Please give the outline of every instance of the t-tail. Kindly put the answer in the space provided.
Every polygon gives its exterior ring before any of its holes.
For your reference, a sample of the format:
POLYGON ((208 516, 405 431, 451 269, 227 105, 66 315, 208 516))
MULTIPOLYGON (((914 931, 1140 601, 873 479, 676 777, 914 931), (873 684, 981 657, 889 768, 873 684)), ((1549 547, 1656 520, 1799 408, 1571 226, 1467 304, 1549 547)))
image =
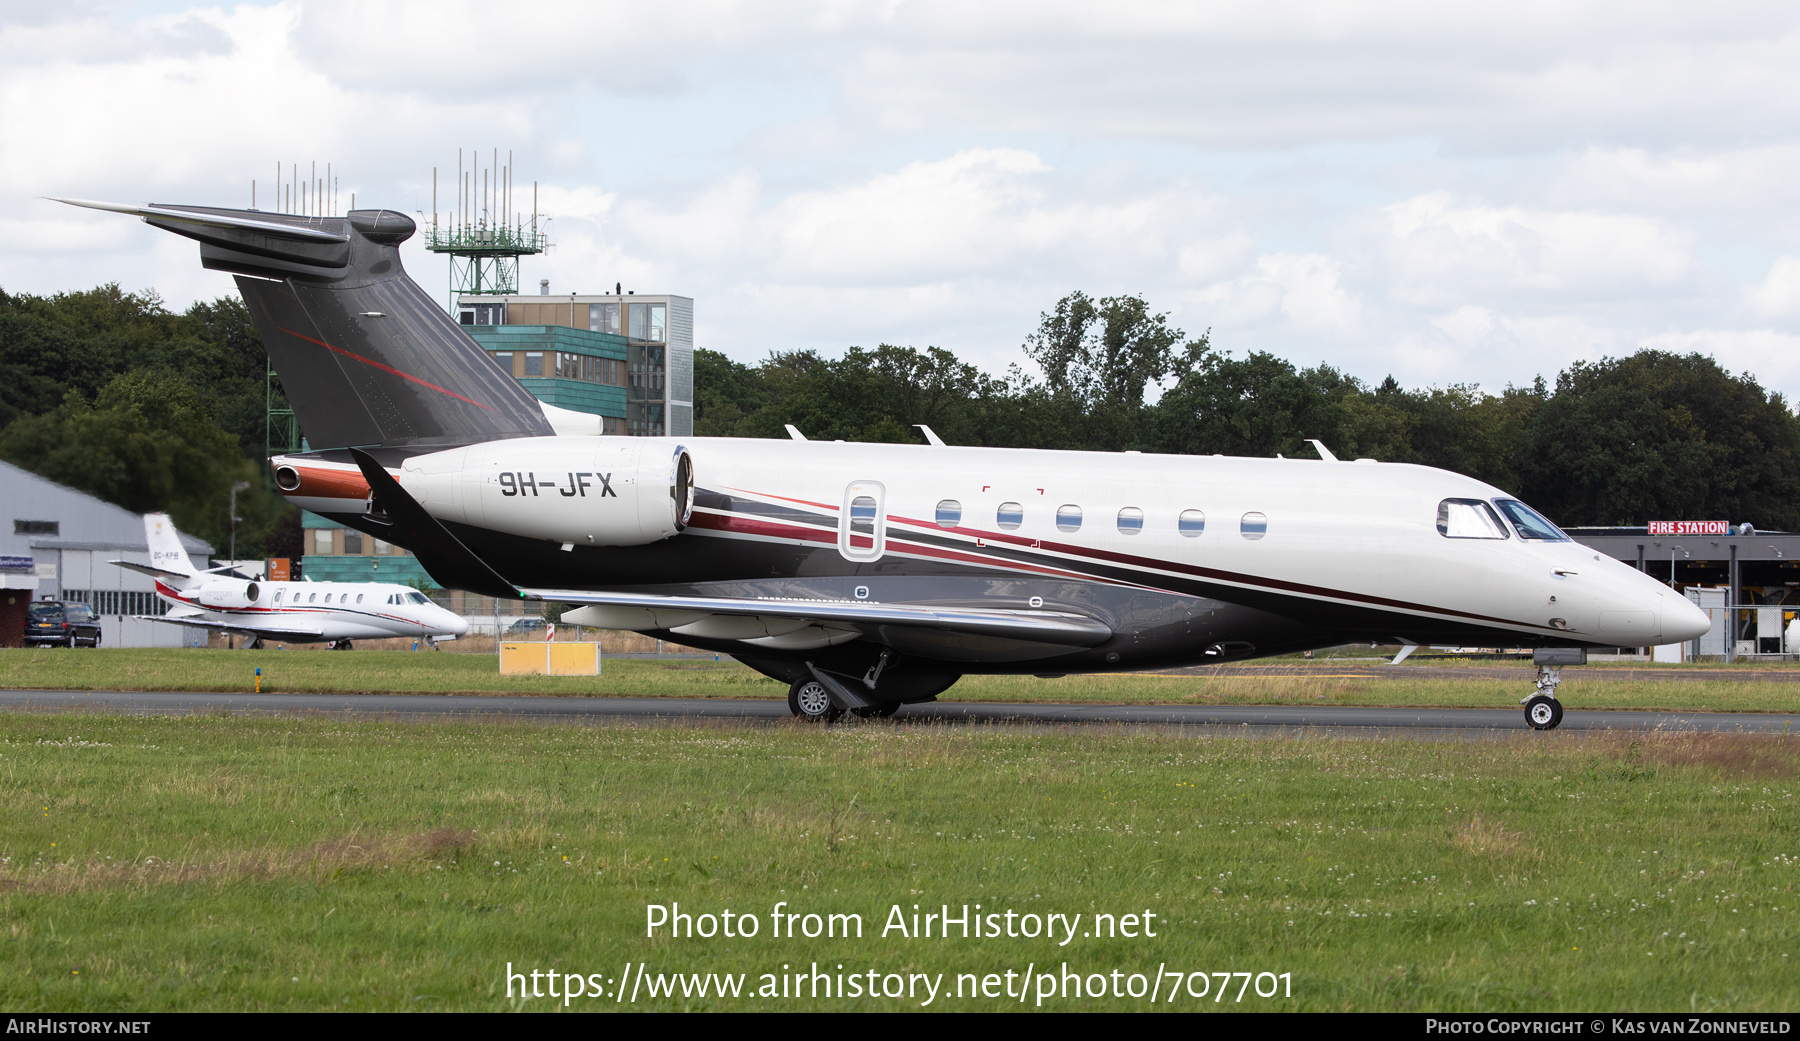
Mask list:
POLYGON ((313 450, 355 447, 398 450, 400 455, 496 440, 555 434, 540 404, 501 368, 403 271, 398 247, 417 231, 413 219, 386 209, 353 210, 343 217, 305 217, 248 210, 161 204, 138 206, 63 199, 74 205, 138 215, 151 225, 199 241, 203 267, 232 272, 300 424, 313 450))
POLYGON ((196 571, 181 542, 176 528, 167 514, 151 513, 143 517, 151 567, 173 576, 194 577, 196 571))

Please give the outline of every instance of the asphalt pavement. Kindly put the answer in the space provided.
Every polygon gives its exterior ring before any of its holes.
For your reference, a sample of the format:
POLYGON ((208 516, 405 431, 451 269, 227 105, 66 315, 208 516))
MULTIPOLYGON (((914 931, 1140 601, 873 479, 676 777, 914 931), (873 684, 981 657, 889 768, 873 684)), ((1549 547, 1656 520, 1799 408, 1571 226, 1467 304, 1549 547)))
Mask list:
MULTIPOLYGON (((785 700, 391 694, 251 694, 0 690, 0 711, 99 712, 152 715, 228 714, 328 716, 409 721, 535 721, 549 723, 666 723, 714 720, 770 724, 791 719, 785 700)), ((951 702, 905 705, 893 719, 901 724, 991 725, 1037 727, 1106 726, 1169 728, 1201 734, 1319 732, 1353 734, 1404 732, 1466 737, 1526 729, 1520 709, 1426 709, 1319 706, 1218 706, 951 702)), ((1787 733, 1800 714, 1610 711, 1569 708, 1560 731, 1604 730, 1787 733)))

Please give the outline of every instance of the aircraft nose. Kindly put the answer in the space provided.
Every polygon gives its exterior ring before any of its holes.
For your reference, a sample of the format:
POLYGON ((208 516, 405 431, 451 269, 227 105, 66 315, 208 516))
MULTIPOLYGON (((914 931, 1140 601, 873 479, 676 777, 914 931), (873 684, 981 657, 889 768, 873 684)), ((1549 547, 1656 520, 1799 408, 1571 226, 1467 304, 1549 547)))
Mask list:
POLYGON ((1712 619, 1707 613, 1684 597, 1663 608, 1663 638, 1670 643, 1682 642, 1699 638, 1712 628, 1712 619))
POLYGON ((443 611, 448 616, 443 627, 450 633, 459 637, 466 634, 469 630, 469 623, 465 618, 452 612, 443 611))

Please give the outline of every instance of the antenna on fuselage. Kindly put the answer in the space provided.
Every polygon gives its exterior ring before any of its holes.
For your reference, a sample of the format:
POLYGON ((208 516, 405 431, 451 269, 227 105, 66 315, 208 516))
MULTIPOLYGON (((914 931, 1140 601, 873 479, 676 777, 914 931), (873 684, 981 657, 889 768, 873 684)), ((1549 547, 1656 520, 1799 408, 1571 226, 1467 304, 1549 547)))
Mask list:
POLYGON ((1323 461, 1336 462, 1340 460, 1324 445, 1322 441, 1315 439, 1307 439, 1307 443, 1312 444, 1323 461))
POLYGON ((784 427, 792 440, 799 441, 807 441, 808 439, 794 424, 784 424, 784 427))
POLYGON ((927 440, 930 445, 940 447, 946 447, 946 443, 928 426, 924 424, 914 424, 914 426, 922 431, 927 440))

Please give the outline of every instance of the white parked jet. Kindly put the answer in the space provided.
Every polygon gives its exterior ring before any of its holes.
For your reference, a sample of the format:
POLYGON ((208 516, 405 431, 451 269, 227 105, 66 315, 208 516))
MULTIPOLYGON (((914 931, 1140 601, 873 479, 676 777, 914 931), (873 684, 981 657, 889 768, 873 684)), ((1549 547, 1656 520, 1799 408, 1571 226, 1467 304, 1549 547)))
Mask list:
POLYGON ((348 649, 353 639, 458 637, 468 631, 467 620, 431 602, 424 594, 408 586, 387 583, 285 582, 254 581, 230 574, 228 566, 199 572, 193 567, 167 514, 146 514, 144 520, 151 561, 150 566, 115 560, 110 563, 154 577, 158 596, 172 606, 169 614, 138 618, 243 635, 256 647, 264 638, 294 643, 330 642, 335 648, 348 649))

